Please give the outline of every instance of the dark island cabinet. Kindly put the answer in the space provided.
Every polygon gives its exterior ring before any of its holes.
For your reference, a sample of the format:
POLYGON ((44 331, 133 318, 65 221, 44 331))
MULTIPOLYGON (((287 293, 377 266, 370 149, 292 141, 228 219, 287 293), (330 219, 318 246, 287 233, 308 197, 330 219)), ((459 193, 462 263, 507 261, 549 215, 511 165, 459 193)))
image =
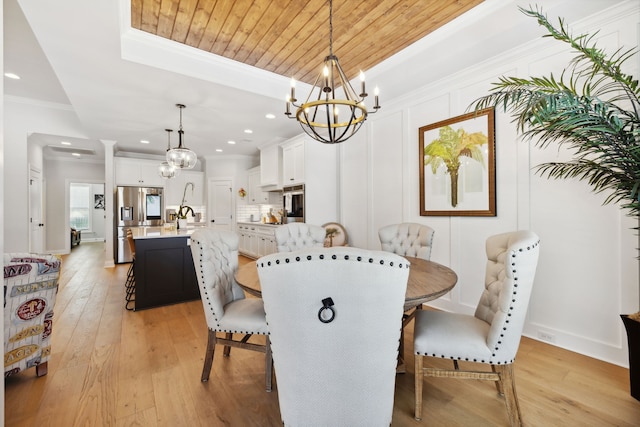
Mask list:
POLYGON ((191 239, 187 236, 140 239, 135 240, 136 257, 135 262, 135 310, 145 309, 199 299, 200 295, 196 274, 189 244, 191 239))

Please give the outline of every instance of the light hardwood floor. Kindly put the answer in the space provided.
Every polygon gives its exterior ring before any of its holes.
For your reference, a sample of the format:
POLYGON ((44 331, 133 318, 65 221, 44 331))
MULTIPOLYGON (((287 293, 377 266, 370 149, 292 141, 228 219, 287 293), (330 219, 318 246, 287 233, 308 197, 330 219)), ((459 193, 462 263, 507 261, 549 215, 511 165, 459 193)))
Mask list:
MULTIPOLYGON (((264 391, 263 354, 234 348, 227 359, 217 348, 210 382, 201 384, 200 378, 207 337, 207 329, 200 301, 135 312, 124 310, 124 284, 127 264, 110 269, 103 268, 103 244, 83 243, 64 258, 60 285, 55 311, 51 360, 47 376, 39 378, 30 370, 5 380, 5 426, 281 426, 277 396, 277 381, 272 394, 264 391)), ((629 396, 628 370, 523 337, 515 366, 517 390, 525 424, 530 426, 640 426, 640 403, 629 396)), ((412 326, 406 333, 407 373, 397 377, 393 426, 508 426, 505 407, 491 382, 432 378, 425 379, 423 422, 413 420, 413 358, 411 354, 412 326)), ((448 365, 447 361, 433 360, 433 366, 448 365)))

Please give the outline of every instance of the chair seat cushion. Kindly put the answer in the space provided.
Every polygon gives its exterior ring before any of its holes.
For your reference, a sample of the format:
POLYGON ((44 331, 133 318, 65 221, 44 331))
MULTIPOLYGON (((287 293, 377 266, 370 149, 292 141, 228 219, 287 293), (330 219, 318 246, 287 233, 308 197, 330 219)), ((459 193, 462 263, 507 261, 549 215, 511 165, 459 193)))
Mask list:
POLYGON ((256 298, 248 298, 232 301, 224 307, 224 315, 219 321, 219 331, 235 333, 256 334, 267 334, 268 330, 265 318, 265 313, 262 299, 256 298))
POLYGON ((460 360, 488 363, 493 355, 487 345, 487 337, 490 327, 488 323, 473 316, 455 313, 427 310, 418 310, 416 314, 414 334, 414 353, 416 354, 460 360))

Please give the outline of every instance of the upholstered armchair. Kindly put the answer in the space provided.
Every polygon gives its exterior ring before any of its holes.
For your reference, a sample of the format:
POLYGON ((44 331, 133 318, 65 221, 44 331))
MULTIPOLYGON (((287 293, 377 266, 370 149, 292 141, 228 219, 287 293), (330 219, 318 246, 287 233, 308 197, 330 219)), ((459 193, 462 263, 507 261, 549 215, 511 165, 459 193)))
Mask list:
POLYGON ((56 256, 50 255, 23 253, 4 253, 4 291, 5 295, 4 320, 5 377, 35 366, 37 376, 47 375, 48 363, 51 352, 50 341, 61 263, 56 256))
POLYGON ((416 314, 414 333, 415 375, 415 417, 418 421, 422 416, 422 398, 423 376, 446 377, 495 381, 498 392, 504 396, 508 416, 511 426, 522 426, 522 419, 516 394, 513 365, 519 345, 538 261, 539 237, 531 231, 518 231, 489 237, 486 242, 487 263, 484 278, 484 289, 474 315, 425 310, 420 311, 416 314), (453 369, 439 369, 422 366, 424 357, 444 358, 453 360, 453 369), (482 364, 491 366, 491 371, 478 369, 482 364), (460 369, 459 363, 468 364, 467 369, 460 369))
POLYGON ((399 337, 409 270, 407 261, 396 254, 346 247, 306 248, 293 253, 274 253, 258 259, 257 265, 271 340, 278 385, 278 395, 283 425, 291 426, 389 426, 392 418, 399 337))
POLYGON ((275 236, 278 252, 290 252, 309 247, 323 247, 326 234, 326 230, 320 226, 311 224, 294 222, 280 226, 275 231, 275 236))
POLYGON ((238 247, 239 239, 237 233, 204 228, 195 231, 191 236, 191 250, 208 330, 208 343, 201 378, 202 383, 208 381, 213 364, 215 345, 224 345, 224 355, 229 356, 230 346, 265 353, 265 376, 266 390, 271 392, 272 382, 272 363, 270 345, 262 298, 247 298, 235 279, 235 274, 238 268, 238 247), (253 335, 266 335, 265 344, 247 342, 253 335), (234 339, 234 333, 240 337, 234 339))
POLYGON ((382 250, 405 256, 413 257, 430 260, 434 231, 431 227, 425 225, 414 223, 401 223, 386 226, 379 229, 379 236, 382 250))

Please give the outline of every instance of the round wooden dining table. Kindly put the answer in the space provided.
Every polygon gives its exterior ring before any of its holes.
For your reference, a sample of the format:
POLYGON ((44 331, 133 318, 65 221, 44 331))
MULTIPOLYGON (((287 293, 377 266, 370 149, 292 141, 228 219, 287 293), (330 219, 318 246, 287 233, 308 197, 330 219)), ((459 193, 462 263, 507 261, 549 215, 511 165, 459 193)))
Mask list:
MULTIPOLYGON (((404 312, 419 306, 426 302, 436 299, 449 292, 457 284, 457 276, 455 272, 449 268, 435 262, 413 257, 405 257, 410 263, 410 267, 404 306, 404 312)), ((249 294, 254 296, 261 297, 261 291, 258 273, 255 260, 239 267, 236 273, 235 278, 240 287, 249 294)))
MULTIPOLYGON (((417 309, 421 309, 423 303, 439 298, 449 292, 457 284, 457 274, 449 268, 435 262, 413 257, 405 257, 410 263, 410 267, 405 298, 403 322, 398 357, 397 374, 406 372, 404 360, 404 328, 414 317, 417 309)), ((243 290, 249 294, 261 298, 261 290, 256 261, 252 261, 239 267, 235 276, 236 281, 243 290)))

